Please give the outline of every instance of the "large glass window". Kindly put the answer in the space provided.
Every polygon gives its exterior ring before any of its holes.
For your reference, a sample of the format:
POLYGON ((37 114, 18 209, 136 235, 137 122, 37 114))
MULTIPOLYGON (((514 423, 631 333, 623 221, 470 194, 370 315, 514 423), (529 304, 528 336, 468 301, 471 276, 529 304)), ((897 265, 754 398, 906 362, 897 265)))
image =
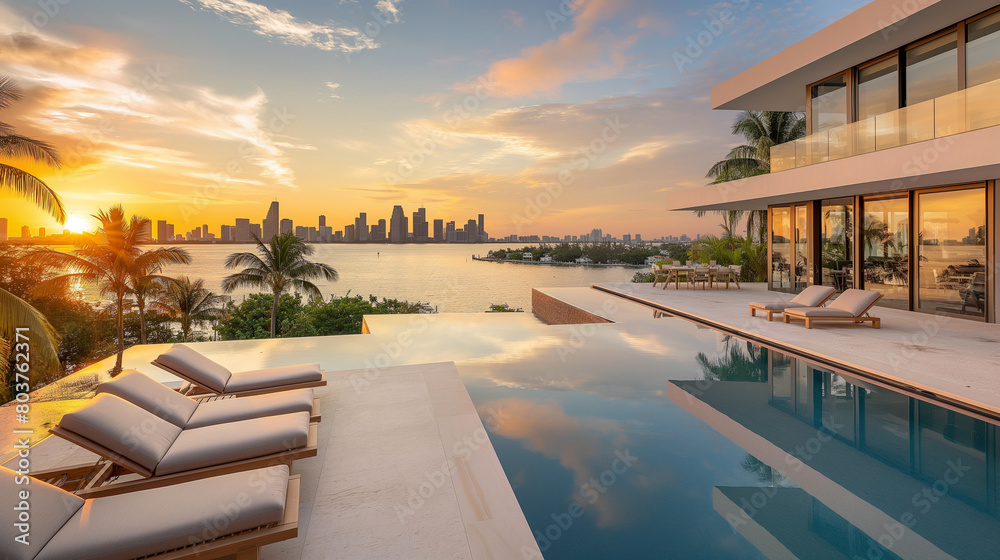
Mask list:
POLYGON ((821 377, 822 388, 821 395, 821 412, 822 424, 825 429, 850 442, 855 442, 855 408, 857 388, 840 375, 830 372, 822 372, 821 377))
POLYGON ((897 55, 859 69, 858 74, 857 97, 858 121, 871 117, 899 109, 899 76, 897 55))
POLYGON ((846 73, 816 85, 812 86, 810 103, 811 115, 811 133, 815 134, 823 130, 843 125, 848 122, 847 89, 846 73))
POLYGON ((986 187, 937 192, 919 193, 917 198, 919 254, 918 283, 918 309, 949 312, 984 317, 987 299, 986 282, 986 187))
POLYGON ((822 229, 821 238, 822 284, 836 288, 838 292, 848 288, 854 287, 853 268, 854 240, 853 234, 854 226, 854 206, 852 197, 822 201, 821 208, 822 229))
POLYGON ((777 207, 772 209, 771 232, 771 289, 788 291, 791 287, 792 256, 792 246, 791 207, 777 207))
POLYGON ((793 370, 792 366, 793 362, 791 356, 775 351, 769 351, 769 381, 771 388, 771 395, 770 404, 774 407, 789 413, 794 413, 795 405, 793 398, 795 390, 793 370))
POLYGON ((808 216, 809 206, 794 206, 795 216, 795 282, 794 291, 798 292, 812 284, 813 275, 810 255, 809 214, 808 216))
POLYGON ((966 58, 967 80, 967 87, 971 87, 995 80, 1000 78, 1000 11, 976 20, 968 24, 967 29, 966 58))
POLYGON ((908 199, 906 195, 887 198, 866 198, 864 202, 864 218, 859 235, 864 248, 864 289, 879 291, 884 295, 879 304, 909 308, 908 258, 909 252, 909 220, 908 199))
POLYGON ((958 67, 957 32, 952 32, 918 45, 906 50, 905 97, 907 106, 912 106, 918 103, 955 92, 958 87, 958 67))

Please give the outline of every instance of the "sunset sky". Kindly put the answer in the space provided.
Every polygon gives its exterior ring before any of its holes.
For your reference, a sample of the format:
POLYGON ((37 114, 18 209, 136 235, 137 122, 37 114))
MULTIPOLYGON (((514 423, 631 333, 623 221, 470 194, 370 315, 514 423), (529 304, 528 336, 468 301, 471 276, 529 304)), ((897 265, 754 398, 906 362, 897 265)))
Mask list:
MULTIPOLYGON (((670 191, 705 184, 705 171, 738 141, 728 133, 735 113, 709 110, 709 88, 858 8, 865 1, 709 3, 695 1, 633 0, 532 1, 300 0, 164 0, 149 2, 53 0, 49 2, 0 2, 0 73, 17 79, 27 96, 0 116, 23 134, 55 142, 66 159, 62 170, 33 169, 62 196, 76 229, 98 208, 121 202, 128 212, 176 223, 180 233, 207 222, 214 233, 240 216, 260 222, 271 199, 280 200, 282 217, 312 227, 321 212, 337 230, 363 210, 372 219, 389 218, 393 204, 403 204, 408 214, 423 204, 429 217, 463 222, 483 211, 489 234, 580 234, 598 226, 610 234, 641 233, 646 237, 716 232, 718 219, 662 211, 670 191), (726 8, 736 15, 703 50, 677 65, 691 39, 726 8), (560 187, 559 172, 568 171, 573 182, 560 187)), ((0 193, 0 213, 15 236, 22 225, 59 227, 29 204, 0 193)))

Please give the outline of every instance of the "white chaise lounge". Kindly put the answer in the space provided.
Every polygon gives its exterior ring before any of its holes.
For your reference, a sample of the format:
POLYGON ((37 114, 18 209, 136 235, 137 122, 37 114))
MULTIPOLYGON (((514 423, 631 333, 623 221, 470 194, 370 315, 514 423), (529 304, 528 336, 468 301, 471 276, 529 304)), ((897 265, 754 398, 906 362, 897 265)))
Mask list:
POLYGON ((310 412, 310 421, 317 422, 321 421, 320 403, 310 388, 244 397, 210 395, 191 398, 169 388, 136 370, 127 370, 115 378, 99 385, 96 390, 97 394, 106 393, 114 395, 132 403, 181 428, 194 428, 255 418, 299 412, 310 412))
POLYGON ((761 311, 766 313, 766 319, 771 322, 773 314, 780 314, 789 309, 809 307, 818 307, 822 305, 834 295, 836 291, 833 287, 814 285, 806 288, 789 301, 785 301, 762 303, 756 303, 752 302, 749 304, 751 316, 756 316, 756 311, 761 311))
POLYGON ((326 385, 325 375, 317 363, 311 363, 239 372, 233 372, 186 345, 178 343, 151 363, 183 379, 192 385, 190 393, 207 392, 218 394, 253 395, 293 389, 317 387, 326 385))

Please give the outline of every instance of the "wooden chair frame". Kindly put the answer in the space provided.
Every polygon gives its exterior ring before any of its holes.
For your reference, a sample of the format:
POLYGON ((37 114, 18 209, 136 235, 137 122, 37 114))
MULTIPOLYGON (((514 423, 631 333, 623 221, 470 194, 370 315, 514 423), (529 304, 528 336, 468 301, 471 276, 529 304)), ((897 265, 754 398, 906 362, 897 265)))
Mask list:
MULTIPOLYGON (((199 402, 207 402, 237 398, 250 395, 223 394, 225 395, 213 394, 209 394, 205 395, 197 395, 189 397, 199 402)), ((319 397, 314 397, 312 408, 310 412, 310 423, 318 423, 322 421, 321 408, 321 402, 319 397)))
MULTIPOLYGON (((770 310, 766 309, 761 305, 754 303, 749 303, 750 311, 750 317, 756 317, 756 311, 761 311, 766 313, 766 320, 771 321, 774 314, 782 314, 787 311, 796 309, 798 307, 791 307, 779 310, 770 310)), ((814 307, 821 307, 833 297, 837 292, 833 292, 814 307)))

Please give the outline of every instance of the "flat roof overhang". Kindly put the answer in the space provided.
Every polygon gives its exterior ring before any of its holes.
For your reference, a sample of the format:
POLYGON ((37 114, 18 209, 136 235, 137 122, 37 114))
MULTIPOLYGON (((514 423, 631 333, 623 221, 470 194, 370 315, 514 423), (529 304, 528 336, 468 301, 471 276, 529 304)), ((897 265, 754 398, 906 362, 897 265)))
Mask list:
POLYGON ((667 193, 667 210, 760 210, 772 205, 842 197, 966 183, 1000 178, 1000 125, 875 152, 744 179, 667 193))
POLYGON ((745 110, 804 111, 806 86, 898 48, 997 5, 999 0, 875 0, 863 7, 712 89, 711 99, 712 109, 745 110))

